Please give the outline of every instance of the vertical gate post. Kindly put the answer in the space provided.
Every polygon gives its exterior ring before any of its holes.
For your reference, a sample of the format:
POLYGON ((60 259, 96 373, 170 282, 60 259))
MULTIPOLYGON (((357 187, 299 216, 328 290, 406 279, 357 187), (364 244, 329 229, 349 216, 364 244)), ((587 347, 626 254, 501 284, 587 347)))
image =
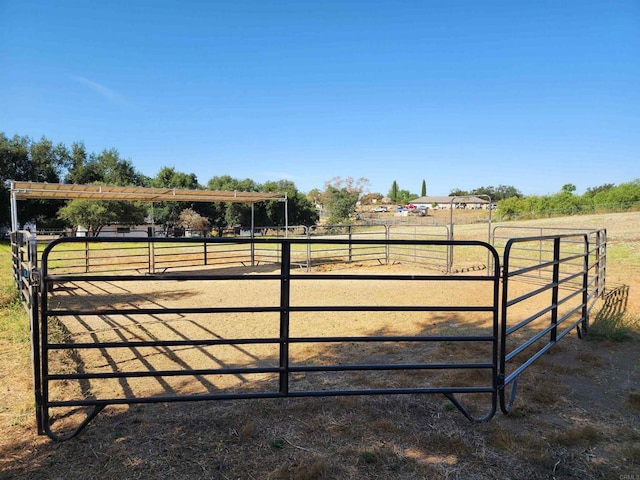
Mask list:
MULTIPOLYGON (((447 273, 451 273, 453 265, 453 244, 450 244, 447 250, 447 273)), ((453 201, 455 197, 452 197, 450 204, 450 221, 449 240, 452 241, 454 240, 454 234, 453 211, 453 201)))
MULTIPOLYGON (((583 272, 582 313, 581 311, 582 321, 582 330, 586 333, 588 332, 589 322, 589 307, 588 309, 589 294, 588 290, 589 286, 589 279, 590 263, 589 259, 590 255, 590 244, 588 235, 584 235, 584 251, 583 272)), ((597 294, 597 282, 595 286, 597 294)), ((580 335, 580 331, 578 328, 578 332, 580 335)))
MULTIPOLYGON (((254 231, 255 227, 255 223, 254 219, 255 215, 255 203, 251 203, 251 228, 250 235, 251 241, 250 245, 251 259, 251 266, 254 267, 255 265, 255 236, 254 231)), ((287 236, 286 229, 285 231, 285 237, 287 236)))
POLYGON ((552 301, 551 322, 553 326, 552 330, 550 332, 550 342, 555 344, 557 337, 558 304, 559 292, 559 276, 560 264, 559 260, 560 256, 560 238, 554 238, 553 257, 553 265, 552 282, 553 286, 552 291, 552 301))
POLYGON ((305 227, 306 231, 306 240, 307 238, 306 247, 307 258, 306 260, 307 264, 306 265, 306 271, 308 272, 310 271, 311 263, 311 242, 309 241, 311 237, 311 228, 309 227, 305 227))
POLYGON ((597 279, 596 287, 597 297, 604 295, 605 289, 606 253, 606 230, 598 230, 596 233, 596 263, 595 267, 597 279))
POLYGON ((38 333, 39 343, 39 363, 37 367, 40 373, 41 388, 39 392, 39 404, 36 405, 40 424, 38 428, 47 433, 49 420, 48 409, 49 394, 48 387, 49 383, 48 362, 48 294, 49 285, 46 280, 48 273, 48 253, 46 248, 42 257, 41 280, 39 289, 40 295, 39 323, 40 328, 38 333))
POLYGON ((283 240, 282 245, 281 279, 280 284, 280 335, 279 339, 280 343, 279 356, 279 391, 281 395, 287 395, 289 390, 289 323, 290 291, 290 280, 291 241, 283 240))
POLYGON ((84 244, 85 248, 85 273, 89 273, 90 268, 90 264, 89 255, 90 255, 89 250, 89 245, 88 241, 85 240, 84 244))
POLYGON ((38 435, 43 435, 44 431, 42 417, 41 375, 40 364, 40 354, 39 303, 40 285, 41 277, 38 273, 37 252, 37 238, 33 236, 29 238, 28 252, 29 278, 29 288, 28 292, 29 304, 29 323, 31 332, 31 349, 32 369, 34 393, 36 425, 38 435))
POLYGON ((352 263, 352 254, 353 246, 351 242, 352 242, 352 225, 348 225, 348 237, 349 241, 348 248, 348 263, 352 263))
POLYGON ((150 274, 154 274, 155 272, 155 243, 152 238, 148 243, 148 273, 150 274))
POLYGON ((390 225, 386 225, 384 226, 385 230, 385 243, 386 241, 385 250, 385 264, 389 266, 390 260, 390 247, 389 243, 390 235, 390 225))

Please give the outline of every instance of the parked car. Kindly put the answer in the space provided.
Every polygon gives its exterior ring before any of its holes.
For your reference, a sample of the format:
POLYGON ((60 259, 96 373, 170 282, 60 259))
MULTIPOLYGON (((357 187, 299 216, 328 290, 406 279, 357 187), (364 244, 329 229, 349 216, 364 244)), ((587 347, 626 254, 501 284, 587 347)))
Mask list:
POLYGON ((373 211, 371 212, 387 212, 389 211, 389 207, 385 206, 377 206, 371 210, 373 211))

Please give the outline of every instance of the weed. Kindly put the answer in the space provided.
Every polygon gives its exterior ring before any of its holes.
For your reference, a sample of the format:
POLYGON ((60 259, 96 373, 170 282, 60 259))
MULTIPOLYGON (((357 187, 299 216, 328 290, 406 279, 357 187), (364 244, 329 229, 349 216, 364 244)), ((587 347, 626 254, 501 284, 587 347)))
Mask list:
POLYGON ((567 446, 578 445, 589 445, 599 442, 603 435, 594 427, 590 425, 583 426, 567 429, 553 436, 552 440, 557 443, 567 446))
POLYGON ((626 400, 626 404, 627 404, 633 408, 640 410, 640 392, 630 392, 626 400))
POLYGON ((575 355, 576 360, 578 360, 583 363, 595 367, 603 367, 604 364, 599 356, 591 352, 580 352, 575 355))
POLYGON ((285 443, 283 439, 278 438, 272 440, 270 446, 275 450, 279 450, 283 448, 285 443))
POLYGON ((488 444, 493 448, 511 452, 519 458, 538 463, 546 463, 549 459, 546 442, 538 436, 523 432, 515 433, 500 427, 493 427, 488 436, 488 444))
POLYGON ((590 328, 588 338, 606 340, 618 342, 631 338, 634 328, 639 323, 637 319, 624 312, 609 315, 598 316, 590 328))
POLYGON ((266 478, 270 480, 290 479, 303 480, 318 480, 328 478, 335 478, 334 475, 330 475, 331 469, 327 461, 323 458, 316 456, 309 458, 305 458, 289 461, 280 466, 276 469, 266 474, 266 478))
POLYGON ((634 445, 629 445, 623 448, 621 452, 622 455, 631 462, 631 465, 638 464, 640 457, 640 445, 636 444, 632 444, 634 445))
POLYGON ((376 454, 370 451, 364 451, 360 453, 359 458, 361 462, 367 464, 371 464, 376 463, 377 459, 377 458, 376 454))

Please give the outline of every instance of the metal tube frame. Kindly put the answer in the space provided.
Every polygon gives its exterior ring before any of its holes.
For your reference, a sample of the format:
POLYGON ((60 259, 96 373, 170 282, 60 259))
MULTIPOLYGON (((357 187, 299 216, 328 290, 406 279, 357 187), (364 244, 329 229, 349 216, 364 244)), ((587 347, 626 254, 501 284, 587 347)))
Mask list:
POLYGON ((501 317, 499 389, 500 397, 500 407, 503 413, 509 413, 513 405, 517 390, 519 376, 531 365, 566 335, 575 328, 579 337, 588 330, 589 312, 587 305, 589 297, 589 234, 567 234, 510 239, 507 243, 503 257, 501 317), (553 242, 553 258, 548 261, 539 259, 526 266, 511 267, 511 254, 516 245, 522 243, 540 243, 553 242), (531 272, 545 269, 552 268, 551 282, 514 298, 510 298, 510 283, 519 280, 531 272), (551 296, 549 304, 517 324, 509 326, 510 308, 528 299, 550 292, 551 296), (507 344, 510 336, 517 331, 530 326, 537 320, 541 319, 549 314, 550 324, 541 330, 534 330, 527 339, 507 353, 507 344), (575 244, 577 238, 581 240, 583 247, 583 253, 563 252, 561 246, 565 243, 575 244), (560 267, 571 263, 580 258, 583 267, 577 272, 562 272, 560 267), (507 373, 507 367, 513 359, 526 355, 520 366, 507 373), (580 303, 572 309, 570 303, 579 297, 580 303), (540 347, 536 347, 547 335, 549 340, 540 347), (568 312, 560 313, 560 306, 569 308, 568 312), (570 324, 559 331, 558 327, 567 323, 570 324), (507 390, 510 385, 512 390, 507 395, 507 390), (579 283, 572 282, 579 278, 579 283))
MULTIPOLYGON (((53 242, 45 249, 42 259, 43 280, 40 319, 42 328, 40 337, 42 382, 38 407, 40 412, 40 428, 53 439, 62 440, 76 436, 106 405, 246 398, 262 398, 431 393, 443 394, 471 421, 479 422, 489 420, 497 410, 498 328, 500 271, 498 254, 489 244, 477 241, 458 241, 455 245, 474 246, 488 250, 495 259, 496 269, 490 273, 454 277, 447 275, 329 275, 325 274, 291 275, 291 247, 295 244, 320 243, 351 245, 362 245, 388 243, 395 245, 410 243, 448 245, 450 241, 363 240, 249 239, 206 239, 211 243, 235 242, 279 243, 282 250, 282 266, 279 274, 259 276, 198 274, 192 275, 55 275, 49 273, 48 264, 49 253, 59 244, 77 241, 73 239, 61 239, 53 242), (184 312, 191 315, 201 311, 213 311, 280 312, 279 338, 245 339, 158 340, 86 344, 69 342, 52 343, 48 336, 49 319, 96 314, 97 310, 62 310, 51 307, 48 301, 53 286, 75 281, 146 281, 157 282, 179 280, 216 278, 241 281, 255 278, 280 281, 280 303, 278 307, 252 307, 230 309, 211 307, 180 309, 101 309, 99 315, 124 315, 170 313, 184 312), (256 343, 279 343, 279 366, 275 370, 271 367, 219 368, 200 370, 92 373, 88 372, 64 373, 50 372, 49 354, 57 350, 97 348, 136 348, 146 346, 207 345, 235 345, 256 343), (290 294, 291 283, 303 281, 346 280, 362 280, 447 281, 454 288, 457 281, 479 281, 489 284, 493 295, 486 305, 428 306, 381 306, 377 304, 366 306, 308 306, 292 304, 290 294), (343 312, 428 311, 465 312, 486 312, 491 314, 492 326, 485 334, 433 336, 387 336, 294 338, 289 333, 290 312, 322 312, 343 312), (174 395, 154 397, 120 398, 87 398, 79 400, 50 400, 49 385, 51 381, 109 378, 157 377, 183 375, 279 373, 279 390, 247 393, 212 393, 201 395, 174 395), (468 363, 377 364, 373 365, 290 365, 289 344, 310 342, 427 342, 479 342, 491 345, 487 359, 468 363), (418 387, 292 391, 289 384, 293 374, 308 372, 434 370, 460 369, 491 370, 490 383, 473 386, 434 386, 426 385, 418 387), (51 410, 59 407, 88 407, 86 417, 75 430, 64 434, 54 432, 49 421, 51 410), (479 418, 465 407, 457 394, 483 393, 491 396, 489 411, 479 418)), ((131 239, 113 239, 109 242, 131 241, 131 239)))

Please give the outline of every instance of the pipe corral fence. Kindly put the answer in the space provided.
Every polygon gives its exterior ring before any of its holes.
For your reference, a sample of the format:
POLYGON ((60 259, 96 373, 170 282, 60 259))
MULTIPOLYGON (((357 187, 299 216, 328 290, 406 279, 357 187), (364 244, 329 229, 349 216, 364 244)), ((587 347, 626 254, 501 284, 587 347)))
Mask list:
POLYGON ((451 240, 447 228, 377 226, 358 229, 350 227, 268 229, 233 238, 61 238, 41 244, 30 232, 11 233, 14 275, 29 314, 37 431, 59 441, 75 436, 108 405, 233 399, 408 394, 443 394, 471 421, 488 421, 499 409, 508 414, 515 399, 519 375, 573 329, 581 336, 588 331, 590 312, 605 293, 606 231, 528 232, 534 235, 508 238, 496 226, 492 239, 497 245, 475 240, 451 240), (453 256, 460 268, 451 269, 453 256))

